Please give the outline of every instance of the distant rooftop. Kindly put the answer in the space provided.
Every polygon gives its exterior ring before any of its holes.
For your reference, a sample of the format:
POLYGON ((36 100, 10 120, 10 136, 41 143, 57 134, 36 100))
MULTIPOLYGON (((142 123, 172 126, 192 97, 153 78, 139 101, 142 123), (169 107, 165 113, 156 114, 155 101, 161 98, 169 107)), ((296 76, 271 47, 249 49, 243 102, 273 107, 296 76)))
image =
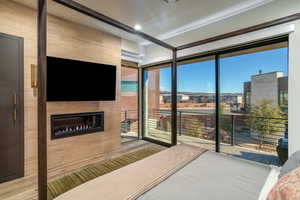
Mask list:
MULTIPOLYGON (((204 92, 178 92, 178 95, 182 95, 195 96, 214 96, 215 94, 214 92, 210 93, 204 92)), ((221 93, 221 95, 226 96, 240 96, 244 94, 240 93, 221 93)), ((171 95, 171 92, 165 91, 161 91, 160 94, 164 96, 168 96, 171 95)))

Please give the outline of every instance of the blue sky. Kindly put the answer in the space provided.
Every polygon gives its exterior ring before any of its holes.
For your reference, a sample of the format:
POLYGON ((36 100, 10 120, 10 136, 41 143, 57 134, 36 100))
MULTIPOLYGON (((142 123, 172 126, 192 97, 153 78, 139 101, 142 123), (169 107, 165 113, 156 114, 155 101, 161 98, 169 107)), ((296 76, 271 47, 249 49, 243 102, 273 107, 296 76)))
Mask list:
MULTIPOLYGON (((284 72, 285 77, 288 73, 288 48, 282 48, 278 49, 260 52, 225 58, 220 59, 221 73, 221 93, 234 92, 243 92, 243 82, 250 81, 251 75, 256 75, 260 69, 264 73, 278 71, 284 72)), ((214 60, 210 61, 206 61, 198 63, 189 64, 178 67, 178 91, 183 92, 214 92, 215 88, 215 82, 214 75, 215 77, 214 60)), ((161 91, 171 91, 171 68, 164 68, 160 70, 161 74, 160 83, 161 87, 161 91)))

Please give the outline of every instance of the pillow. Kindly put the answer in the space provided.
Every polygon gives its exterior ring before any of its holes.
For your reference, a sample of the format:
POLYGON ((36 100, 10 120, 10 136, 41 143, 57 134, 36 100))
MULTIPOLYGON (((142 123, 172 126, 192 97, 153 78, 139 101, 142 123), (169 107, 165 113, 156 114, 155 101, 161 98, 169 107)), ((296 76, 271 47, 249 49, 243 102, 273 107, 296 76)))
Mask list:
POLYGON ((299 200, 300 198, 300 168, 297 168, 292 171, 286 174, 281 178, 279 180, 268 195, 267 200, 299 200))
POLYGON ((298 152, 293 153, 291 156, 286 162, 283 166, 280 172, 279 177, 279 178, 283 177, 283 176, 296 168, 300 167, 300 151, 296 151, 298 152))

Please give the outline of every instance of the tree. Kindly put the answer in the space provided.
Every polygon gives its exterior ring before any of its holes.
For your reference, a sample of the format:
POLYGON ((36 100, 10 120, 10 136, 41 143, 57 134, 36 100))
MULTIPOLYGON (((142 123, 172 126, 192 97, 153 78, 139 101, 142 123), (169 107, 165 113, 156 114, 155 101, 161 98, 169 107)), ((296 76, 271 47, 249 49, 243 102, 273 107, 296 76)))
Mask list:
POLYGON ((253 132, 259 135, 259 148, 262 148, 263 142, 266 136, 283 130, 277 125, 284 122, 285 121, 280 118, 282 118, 282 114, 278 106, 274 106, 271 101, 265 100, 264 100, 259 104, 251 106, 247 109, 247 113, 249 116, 246 121, 246 123, 251 132, 253 132))
POLYGON ((225 106, 224 104, 220 104, 219 115, 220 113, 221 120, 220 124, 221 130, 221 140, 224 142, 230 142, 228 141, 230 133, 231 132, 233 127, 232 128, 231 115, 226 115, 225 112, 225 106))
POLYGON ((204 120, 201 116, 195 115, 187 115, 182 117, 181 127, 183 131, 183 134, 194 137, 200 137, 202 136, 204 131, 203 130, 205 125, 204 124, 203 120, 204 120))

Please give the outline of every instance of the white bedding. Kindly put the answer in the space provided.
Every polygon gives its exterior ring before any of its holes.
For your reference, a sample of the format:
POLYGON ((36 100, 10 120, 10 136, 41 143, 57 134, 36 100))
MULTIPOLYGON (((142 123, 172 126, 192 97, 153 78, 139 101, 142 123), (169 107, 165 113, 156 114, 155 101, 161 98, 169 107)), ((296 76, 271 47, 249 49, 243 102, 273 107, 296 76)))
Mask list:
POLYGON ((271 168, 270 172, 261 191, 260 194, 260 195, 258 200, 266 200, 269 193, 278 180, 278 179, 280 172, 280 168, 275 166, 270 166, 271 168))
POLYGON ((101 199, 122 200, 129 199, 150 200, 203 200, 264 200, 272 187, 277 180, 279 169, 265 165, 209 151, 204 153, 198 149, 177 146, 154 155, 108 174, 81 185, 67 192, 56 198, 58 200, 88 200, 101 199), (151 177, 160 169, 164 171, 171 171, 166 169, 167 166, 174 166, 173 162, 181 162, 182 158, 193 157, 202 153, 201 157, 196 157, 185 166, 162 182, 159 181, 157 186, 150 187, 146 180, 153 182, 151 177), (131 195, 137 193, 138 195, 131 195))
POLYGON ((180 200, 184 199, 189 200, 242 200, 257 200, 260 198, 260 194, 269 176, 271 169, 269 166, 256 163, 213 152, 206 152, 198 158, 170 177, 140 197, 139 200, 180 200))

